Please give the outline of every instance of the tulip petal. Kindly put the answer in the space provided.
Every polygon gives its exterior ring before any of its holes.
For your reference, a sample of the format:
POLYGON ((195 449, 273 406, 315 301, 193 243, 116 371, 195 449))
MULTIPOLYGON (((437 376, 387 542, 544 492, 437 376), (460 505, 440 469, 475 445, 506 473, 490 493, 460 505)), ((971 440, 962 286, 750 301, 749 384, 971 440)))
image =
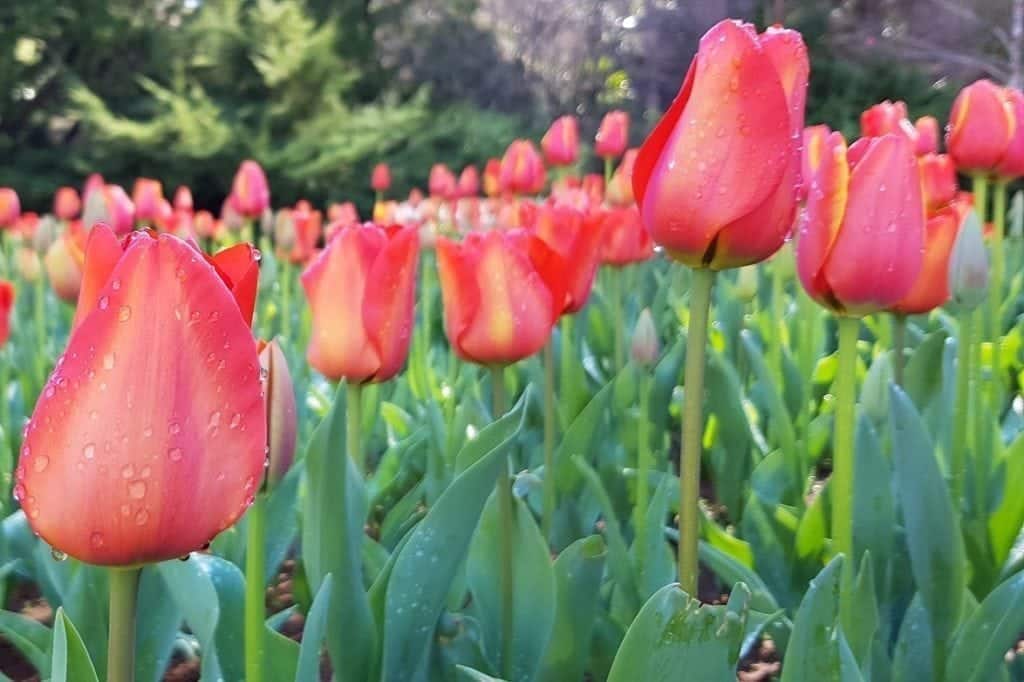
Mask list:
POLYGON ((220 251, 209 259, 223 279, 235 298, 242 313, 247 322, 251 325, 253 317, 258 290, 259 272, 259 251, 249 243, 241 243, 220 251))
POLYGON ((412 333, 416 286, 416 278, 419 250, 418 234, 414 228, 403 228, 396 231, 379 252, 369 273, 368 280, 372 285, 366 291, 362 309, 365 328, 380 360, 380 365, 373 377, 373 381, 384 381, 397 374, 406 360, 412 333))
POLYGON ((16 490, 32 528, 54 547, 90 564, 129 565, 167 560, 200 548, 240 517, 250 503, 262 474, 267 441, 264 403, 255 344, 232 296, 215 272, 191 247, 170 235, 133 240, 100 295, 109 298, 108 309, 96 308, 82 320, 41 396, 28 427, 18 468, 16 490))
POLYGON ((85 261, 72 330, 76 329, 85 317, 95 309, 100 298, 100 291, 107 283, 112 272, 123 254, 122 242, 105 223, 97 223, 90 232, 85 250, 85 261))
POLYGON ((838 234, 848 202, 849 167, 845 142, 840 133, 831 133, 823 146, 824 154, 817 172, 811 180, 806 206, 797 243, 797 266, 799 275, 805 288, 811 296, 820 302, 831 304, 831 292, 822 274, 822 270, 838 234))
POLYGON ((441 287, 446 333, 457 353, 464 358, 460 341, 471 323, 475 312, 480 307, 480 295, 474 273, 477 250, 470 248, 473 235, 466 242, 460 244, 444 237, 438 238, 436 245, 438 275, 441 287))
POLYGON ((952 247, 958 233, 962 215, 966 214, 963 207, 947 206, 930 218, 925 225, 925 250, 921 270, 910 292, 894 307, 894 311, 906 314, 920 314, 925 313, 946 303, 950 296, 948 271, 952 247))

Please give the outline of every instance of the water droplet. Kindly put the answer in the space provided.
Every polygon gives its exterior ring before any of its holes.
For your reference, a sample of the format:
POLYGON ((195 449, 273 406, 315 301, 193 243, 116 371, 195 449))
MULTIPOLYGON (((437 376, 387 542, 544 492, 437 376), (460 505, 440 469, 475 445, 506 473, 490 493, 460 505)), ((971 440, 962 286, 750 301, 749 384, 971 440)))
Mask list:
POLYGON ((103 535, 98 532, 94 532, 90 537, 90 544, 95 548, 99 548, 103 546, 105 541, 103 535))
POLYGON ((135 515, 135 523, 138 525, 145 525, 149 518, 149 513, 144 509, 140 509, 135 515))
POLYGON ((46 398, 52 398, 55 392, 55 388, 51 385, 48 385, 45 390, 44 394, 46 398))
POLYGON ((131 311, 130 307, 126 305, 122 305, 119 310, 118 318, 120 322, 124 322, 128 321, 131 317, 131 311))
POLYGON ((235 413, 232 418, 229 425, 231 429, 236 429, 241 424, 242 416, 240 413, 235 413))
POLYGON ((186 562, 190 559, 191 554, 189 553, 179 557, 179 561, 186 562))
POLYGON ((128 491, 130 498, 138 500, 145 497, 147 487, 145 481, 137 480, 131 482, 128 486, 128 491))
POLYGON ((106 310, 109 305, 109 298, 106 296, 101 296, 98 302, 98 306, 100 310, 106 310))
POLYGON ((36 473, 40 473, 44 471, 47 467, 49 463, 49 458, 45 455, 40 455, 34 459, 33 467, 36 473))
POLYGON ((181 430, 180 426, 177 422, 173 422, 169 424, 168 430, 171 435, 177 435, 181 430))
POLYGON ((132 465, 128 464, 121 468, 121 473, 122 477, 126 479, 134 477, 134 468, 132 465))
POLYGON ((113 290, 115 291, 120 290, 121 286, 121 281, 118 279, 114 279, 111 284, 113 290))
POLYGON ((110 352, 105 354, 103 358, 103 368, 108 371, 113 370, 116 361, 116 357, 114 352, 110 352))
POLYGON ((211 429, 216 428, 219 424, 220 419, 221 415, 220 411, 216 411, 211 414, 208 425, 211 429))
POLYGON ((149 438, 153 435, 153 431, 152 427, 147 427, 142 431, 143 435, 145 438, 149 438))
POLYGON ((58 562, 62 562, 68 559, 68 555, 64 552, 54 548, 51 552, 52 559, 58 562))
POLYGON ((145 479, 151 477, 151 468, 148 466, 146 466, 141 469, 140 473, 140 477, 145 479))
POLYGON ((90 460, 94 458, 95 454, 95 444, 90 443, 83 447, 82 454, 85 459, 90 460))
POLYGON ((13 495, 16 501, 20 501, 25 495, 25 491, 24 486, 20 484, 15 485, 13 492, 13 495))
POLYGON ((181 448, 174 447, 168 450, 168 456, 171 460, 176 462, 182 460, 183 454, 181 448))
POLYGON ((131 509, 129 505, 128 504, 125 504, 121 505, 120 510, 121 514, 126 517, 130 515, 131 509))

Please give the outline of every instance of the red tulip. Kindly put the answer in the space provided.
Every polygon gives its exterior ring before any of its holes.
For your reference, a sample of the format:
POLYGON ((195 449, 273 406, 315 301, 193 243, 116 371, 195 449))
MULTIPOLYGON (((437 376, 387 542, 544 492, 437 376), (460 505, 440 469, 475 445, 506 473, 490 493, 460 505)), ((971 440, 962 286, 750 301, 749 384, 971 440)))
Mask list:
POLYGON ((954 102, 947 130, 946 146, 958 169, 965 172, 992 172, 1002 160, 1013 138, 1015 126, 1013 108, 1007 101, 1002 88, 987 80, 979 80, 961 90, 954 102))
POLYGON ((918 158, 918 164, 921 178, 922 194, 926 211, 929 215, 933 212, 953 201, 957 194, 957 185, 956 170, 950 157, 944 154, 926 154, 918 158))
POLYGON ((483 181, 483 189, 486 196, 492 198, 497 197, 501 192, 501 160, 492 158, 487 161, 484 172, 483 181))
POLYGON ((137 221, 152 224, 165 212, 161 204, 164 200, 161 183, 157 180, 148 178, 138 178, 135 183, 133 191, 132 198, 135 208, 135 217, 137 221))
POLYGON ((136 232, 123 241, 123 252, 111 269, 108 261, 114 233, 99 226, 93 230, 86 267, 88 280, 105 282, 79 305, 79 322, 31 417, 17 469, 15 490, 33 530, 55 549, 92 564, 125 566, 174 559, 202 547, 241 516, 252 500, 262 475, 267 442, 266 415, 255 343, 236 301, 218 273, 193 247, 170 235, 136 232), (115 399, 124 409, 110 409, 115 399))
POLYGON ((378 163, 373 167, 371 178, 371 188, 377 192, 384 193, 390 188, 392 180, 389 166, 385 163, 378 163))
POLYGON ((439 236, 437 243, 438 270, 442 293, 446 334, 457 355, 464 360, 482 364, 505 364, 529 357, 543 348, 560 313, 565 295, 564 264, 561 258, 538 237, 519 230, 472 233, 461 243, 439 236))
POLYGON ((313 256, 322 231, 322 215, 320 211, 312 210, 311 205, 306 201, 300 201, 293 210, 288 213, 294 232, 294 238, 289 256, 289 260, 294 263, 304 263, 309 261, 313 256))
POLYGON ((644 227, 637 206, 613 209, 606 212, 603 219, 604 242, 602 249, 602 259, 605 264, 619 267, 647 260, 653 255, 653 242, 650 235, 644 227))
POLYGON ((546 180, 546 175, 543 162, 533 143, 527 140, 515 140, 510 144, 501 161, 499 179, 501 190, 513 194, 536 194, 542 190, 546 180))
POLYGON ((914 125, 909 121, 906 103, 902 101, 894 102, 887 100, 871 107, 862 113, 860 121, 862 137, 879 137, 886 134, 902 134, 916 147, 918 143, 918 134, 914 125))
POLYGON ((949 262, 951 253, 960 225, 970 209, 969 203, 954 202, 939 211, 926 221, 924 235, 924 254, 921 269, 911 290, 891 309, 895 312, 906 314, 920 314, 925 313, 946 303, 950 299, 949 276, 949 262))
POLYGON ((920 178, 912 144, 903 136, 890 134, 875 138, 863 138, 848 149, 840 133, 833 133, 829 138, 822 164, 812 183, 797 245, 797 267, 803 286, 813 298, 823 305, 843 314, 862 315, 891 308, 909 293, 920 271, 924 244, 924 215, 920 178))
POLYGON ((454 175, 448 167, 444 164, 438 163, 431 168, 428 183, 429 192, 432 197, 444 199, 451 199, 455 198, 457 187, 457 181, 454 175))
POLYGON ((10 336, 10 321, 15 299, 15 292, 14 285, 9 281, 0 279, 0 349, 6 344, 10 336))
POLYGON ((1024 94, 1014 88, 1004 88, 1003 93, 1006 103, 1014 123, 1009 141, 1002 158, 996 168, 996 174, 1005 179, 1014 179, 1024 176, 1024 94))
POLYGON ((604 201, 605 188, 603 175, 598 173, 589 173, 583 177, 581 185, 581 190, 593 205, 598 206, 604 201))
POLYGON ((629 206, 634 204, 634 197, 632 185, 632 178, 638 149, 629 149, 625 154, 622 161, 612 176, 606 194, 608 203, 613 206, 629 206))
POLYGON ((476 166, 470 165, 464 168, 460 174, 458 182, 458 196, 464 198, 478 196, 480 189, 480 178, 476 166))
POLYGON ((805 201, 811 181, 821 164, 825 152, 827 141, 832 132, 826 124, 806 127, 803 132, 802 167, 802 179, 799 194, 801 201, 805 201))
POLYGON ((736 267, 764 260, 780 248, 791 230, 800 180, 800 143, 808 70, 807 52, 798 33, 772 27, 759 37, 750 25, 729 20, 718 23, 703 37, 680 93, 639 151, 633 174, 633 186, 643 220, 657 243, 662 244, 673 257, 692 266, 718 269, 736 267))
POLYGON ((8 229, 14 227, 21 214, 20 201, 18 196, 14 189, 7 187, 0 187, 0 229, 8 229))
POLYGON ((329 379, 361 383, 387 381, 400 370, 407 357, 412 329, 419 244, 416 229, 395 227, 386 230, 372 224, 342 227, 300 277, 312 312, 312 329, 307 357, 311 365, 329 379))
POLYGON ((629 114, 623 111, 614 110, 606 113, 601 122, 600 127, 595 139, 595 155, 604 158, 617 158, 624 153, 628 145, 629 114))
POLYGON ((53 212, 59 219, 66 221, 74 220, 79 214, 81 210, 81 200, 77 191, 73 187, 65 186, 58 189, 54 197, 53 212))
POLYGON ((173 200, 173 206, 176 211, 183 211, 191 213, 194 209, 194 204, 192 192, 188 186, 182 185, 176 189, 173 200))
POLYGON ((256 161, 247 160, 242 162, 234 178, 230 198, 231 207, 242 216, 249 218, 259 218, 270 205, 270 191, 266 176, 262 168, 256 161))
POLYGON ((567 115, 556 119, 542 138, 541 145, 547 164, 554 166, 565 166, 572 165, 578 159, 579 143, 578 121, 575 116, 567 115))
POLYGON ((934 116, 923 116, 916 120, 914 126, 917 134, 916 143, 916 154, 919 156, 938 153, 939 141, 939 124, 937 120, 934 116))
POLYGON ((195 213, 193 224, 194 230, 199 237, 210 239, 215 237, 217 232, 217 222, 211 213, 205 210, 201 210, 195 213))
POLYGON ((566 206, 548 204, 524 204, 521 208, 523 224, 559 255, 564 263, 563 277, 565 281, 565 295, 564 304, 558 314, 572 314, 581 310, 587 301, 600 263, 601 251, 604 235, 603 214, 596 211, 585 215, 579 210, 566 206))
POLYGON ((262 342, 258 344, 260 362, 264 376, 264 392, 266 397, 267 457, 268 465, 266 475, 268 491, 281 481, 290 468, 293 461, 296 447, 297 425, 297 414, 295 394, 291 376, 284 353, 276 341, 262 342))

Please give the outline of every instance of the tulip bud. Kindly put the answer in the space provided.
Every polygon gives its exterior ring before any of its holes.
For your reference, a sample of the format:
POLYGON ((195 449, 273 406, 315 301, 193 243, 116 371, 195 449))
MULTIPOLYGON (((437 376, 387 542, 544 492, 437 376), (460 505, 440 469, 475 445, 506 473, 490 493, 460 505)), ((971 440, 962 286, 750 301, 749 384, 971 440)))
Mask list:
POLYGON ((535 147, 531 141, 519 139, 512 142, 507 149, 501 160, 499 181, 502 190, 514 194, 537 194, 543 189, 546 179, 546 175, 543 162, 535 147))
POLYGON ((628 143, 629 113, 616 110, 605 114, 595 139, 595 153, 598 157, 607 158, 614 158, 622 155, 626 150, 628 143))
POLYGON ((82 222, 87 229, 100 222, 107 224, 119 235, 126 235, 134 228, 135 206, 122 187, 115 185, 107 185, 91 191, 86 196, 82 217, 82 222))
POLYGON ((480 179, 476 166, 470 165, 464 168, 460 174, 458 182, 458 193, 460 197, 474 197, 480 192, 480 179))
POLYGON ((753 300, 757 293, 758 287, 758 270, 756 265, 750 265, 738 268, 736 282, 733 290, 738 299, 746 303, 748 303, 753 300))
POLYGON ((979 80, 963 88, 955 99, 951 112, 947 129, 946 143, 949 153, 960 170, 966 172, 991 172, 1002 160, 1011 141, 1015 125, 1013 107, 1006 102, 1002 88, 987 80, 979 80))
POLYGON ((21 213, 19 197, 14 189, 6 187, 0 187, 0 229, 4 229, 13 227, 19 218, 21 213))
POLYGON ((917 134, 916 154, 919 156, 926 154, 934 154, 938 152, 939 138, 939 124, 936 118, 932 116, 924 116, 917 119, 914 124, 917 134))
POLYGON ((0 279, 0 349, 4 346, 9 338, 10 334, 10 319, 14 304, 15 296, 15 290, 13 284, 9 281, 0 279))
POLYGON ((986 300, 989 278, 989 259, 982 232, 981 224, 976 212, 971 210, 966 218, 954 243, 949 262, 949 280, 952 302, 962 310, 972 310, 986 300))
POLYGON ((277 247, 279 254, 287 254, 294 245, 296 240, 295 228, 291 209, 286 208, 278 211, 275 217, 273 229, 275 245, 277 247))
POLYGON ((54 198, 53 212, 60 220, 69 221, 77 218, 81 209, 81 200, 77 191, 72 187, 65 186, 58 189, 54 198))
POLYGON ((33 282, 37 280, 40 274, 41 266, 39 258, 37 254, 33 249, 26 247, 21 247, 17 249, 15 260, 18 271, 22 279, 29 282, 33 282))
POLYGON ((1004 179, 1014 179, 1024 176, 1024 95, 1017 89, 1008 87, 1003 89, 1005 105, 1015 123, 1012 128, 1012 133, 1006 150, 996 169, 997 175, 1004 179))
POLYGON ((542 139, 541 145, 546 161, 553 166, 567 166, 575 163, 578 156, 579 144, 578 121, 574 116, 562 116, 554 121, 542 139))
POLYGON ((82 266, 81 255, 70 234, 66 232, 52 243, 48 249, 44 258, 44 262, 49 280, 54 291, 61 300, 72 304, 77 300, 82 280, 82 266))
POLYGON ((173 208, 178 211, 192 212, 194 208, 193 194, 188 186, 182 185, 176 189, 173 200, 173 208))
POLYGON ((649 308, 644 308, 641 312, 634 330, 631 346, 631 358, 642 367, 649 367, 655 364, 660 353, 660 346, 654 321, 649 308))
POLYGON ((392 180, 389 166, 385 163, 379 163, 372 169, 371 182, 371 188, 377 192, 385 192, 390 188, 392 180))
POLYGON ((160 217, 163 210, 161 204, 164 200, 162 189, 162 185, 159 180, 148 178, 138 178, 135 183, 132 195, 132 200, 135 206, 136 220, 145 223, 153 223, 160 217))
POLYGON ((260 217, 270 204, 270 191, 266 176, 262 168, 255 160, 244 160, 235 175, 230 196, 232 209, 243 217, 256 218, 260 217))
POLYGON ((457 187, 457 181, 454 175, 448 167, 444 164, 439 163, 432 166, 428 181, 428 187, 431 196, 436 198, 447 199, 455 198, 457 187))
POLYGON ((266 476, 266 490, 271 490, 282 480, 292 464, 296 447, 297 422, 296 417, 296 402, 293 384, 285 356, 277 342, 273 340, 267 343, 261 341, 259 357, 263 376, 267 415, 267 448, 268 466, 266 476))
POLYGON ((493 198, 498 196, 501 191, 500 177, 501 171, 501 160, 492 158, 487 161, 484 172, 483 181, 483 188, 485 196, 493 198))
POLYGON ((32 245, 36 252, 40 254, 45 254, 53 242, 61 235, 61 227, 58 221, 49 216, 45 216, 39 223, 32 237, 32 245))

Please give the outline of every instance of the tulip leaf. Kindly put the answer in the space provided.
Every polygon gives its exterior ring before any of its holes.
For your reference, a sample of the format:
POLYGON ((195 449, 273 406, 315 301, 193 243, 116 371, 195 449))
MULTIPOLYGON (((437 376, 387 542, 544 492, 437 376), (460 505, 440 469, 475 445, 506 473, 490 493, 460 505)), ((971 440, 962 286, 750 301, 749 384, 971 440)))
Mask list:
POLYGON ((305 456, 306 490, 304 501, 302 537, 302 558, 312 591, 318 591, 327 573, 333 574, 332 606, 328 611, 327 646, 338 682, 361 682, 367 678, 378 648, 362 572, 362 548, 367 510, 367 499, 362 479, 345 447, 346 431, 345 384, 337 391, 330 411, 314 432, 305 456))
POLYGON ((899 631, 893 654, 893 682, 913 682, 932 679, 933 663, 932 659, 933 645, 928 613, 923 604, 920 593, 916 593, 905 612, 899 631))
POLYGON ((484 640, 496 670, 506 670, 510 682, 525 682, 533 679, 547 647, 555 616, 555 577, 548 547, 525 503, 516 497, 513 522, 514 561, 512 566, 514 587, 513 626, 510 663, 500 660, 501 640, 501 595, 499 587, 501 552, 501 527, 497 497, 492 494, 485 507, 471 546, 467 567, 467 579, 473 595, 473 605, 484 630, 484 640))
POLYGON ((940 392, 943 384, 943 372, 935 370, 942 367, 942 360, 947 337, 946 332, 939 330, 927 335, 917 346, 907 362, 905 367, 903 385, 908 395, 919 409, 923 410, 940 392))
POLYGON ((778 604, 768 587, 755 571, 721 549, 705 541, 701 541, 699 547, 699 559, 705 565, 723 582, 727 584, 734 584, 738 582, 751 586, 752 594, 752 607, 759 611, 766 612, 773 612, 778 610, 778 604))
POLYGON ((26 616, 6 610, 0 610, 0 633, 37 671, 43 680, 50 676, 50 658, 49 653, 52 643, 52 631, 41 623, 26 616))
POLYGON ((1024 496, 1018 493, 1024 486, 1024 434, 1017 437, 1008 447, 1002 460, 1005 464, 1004 488, 1001 501, 988 520, 988 527, 993 552, 997 565, 1003 565, 1011 550, 1024 522, 1024 496))
POLYGON ((786 454, 786 460, 799 464, 795 433, 789 411, 778 388, 777 380, 773 376, 766 363, 761 350, 754 339, 752 332, 745 330, 740 333, 743 348, 760 385, 762 393, 767 399, 768 412, 771 420, 772 432, 775 436, 782 452, 786 454))
POLYGON ((996 587, 964 621, 958 631, 949 656, 945 679, 966 682, 984 682, 995 679, 1004 659, 1005 653, 1017 640, 1024 627, 1024 573, 1018 573, 996 587))
POLYGON ((487 675, 477 670, 461 665, 457 665, 456 668, 458 675, 457 679, 463 682, 505 682, 505 680, 487 675))
POLYGON ((893 386, 890 404, 890 417, 897 478, 897 488, 906 528, 906 539, 912 572, 924 606, 928 612, 933 636, 937 646, 946 647, 961 617, 962 600, 949 597, 963 594, 966 586, 966 559, 960 525, 937 461, 932 441, 911 401, 901 389, 893 386))
POLYGON ((382 672, 381 679, 387 682, 403 682, 416 679, 423 669, 433 640, 430 636, 443 609, 452 580, 465 556, 485 503, 499 475, 507 466, 508 449, 516 439, 522 426, 528 398, 527 391, 513 409, 493 423, 483 428, 476 439, 467 443, 458 459, 464 465, 460 473, 440 496, 398 551, 398 556, 392 568, 386 596, 382 672), (488 450, 479 452, 484 443, 490 446, 488 450))
POLYGON ((549 643, 537 678, 538 682, 561 682, 565 680, 579 680, 583 677, 593 626, 600 601, 594 597, 599 592, 607 551, 601 536, 593 535, 576 541, 560 553, 554 564, 555 586, 555 618, 549 643))
POLYGON ((635 536, 632 550, 635 565, 636 584, 641 601, 645 601, 663 586, 675 580, 676 567, 673 554, 666 540, 664 530, 668 513, 670 485, 664 478, 658 486, 645 514, 643 530, 643 534, 635 536))
POLYGON ((320 653, 326 634, 328 618, 328 609, 331 602, 331 597, 333 578, 331 574, 327 574, 321 582, 320 588, 306 617, 302 641, 299 651, 298 664, 295 674, 295 682, 307 682, 313 680, 319 680, 320 660, 320 653))
POLYGON ((749 592, 741 583, 735 587, 728 604, 724 606, 703 605, 688 595, 676 584, 666 585, 645 603, 627 632, 616 655, 607 682, 676 682, 682 673, 689 679, 711 682, 733 682, 736 678, 736 665, 749 611, 749 592))
POLYGON ((96 662, 97 672, 101 677, 106 675, 106 655, 108 640, 108 572, 105 568, 71 561, 55 562, 51 556, 45 560, 51 563, 73 564, 72 575, 64 594, 63 606, 69 618, 75 622, 79 633, 92 658, 96 662))
POLYGON ((891 466, 884 454, 876 432, 869 418, 862 413, 858 415, 855 437, 854 483, 853 502, 853 555, 859 557, 869 551, 873 562, 873 576, 879 580, 888 572, 886 568, 893 550, 894 541, 893 532, 894 504, 891 487, 891 466))
POLYGON ((137 618, 136 625, 136 677, 141 681, 156 682, 163 679, 163 675, 171 656, 175 638, 182 620, 182 613, 175 601, 169 594, 167 585, 157 566, 152 565, 142 568, 138 592, 137 612, 146 616, 137 618))
POLYGON ((98 682, 97 673, 80 635, 63 609, 58 607, 54 622, 51 667, 52 682, 98 682))
POLYGON ((300 644, 272 628, 269 624, 265 624, 264 637, 264 643, 265 679, 272 680, 289 680, 294 678, 297 667, 300 650, 300 644))
POLYGON ((837 556, 812 580, 796 613, 791 637, 787 647, 783 667, 782 682, 802 682, 806 680, 840 680, 840 648, 845 639, 839 626, 839 590, 843 556, 837 556))

